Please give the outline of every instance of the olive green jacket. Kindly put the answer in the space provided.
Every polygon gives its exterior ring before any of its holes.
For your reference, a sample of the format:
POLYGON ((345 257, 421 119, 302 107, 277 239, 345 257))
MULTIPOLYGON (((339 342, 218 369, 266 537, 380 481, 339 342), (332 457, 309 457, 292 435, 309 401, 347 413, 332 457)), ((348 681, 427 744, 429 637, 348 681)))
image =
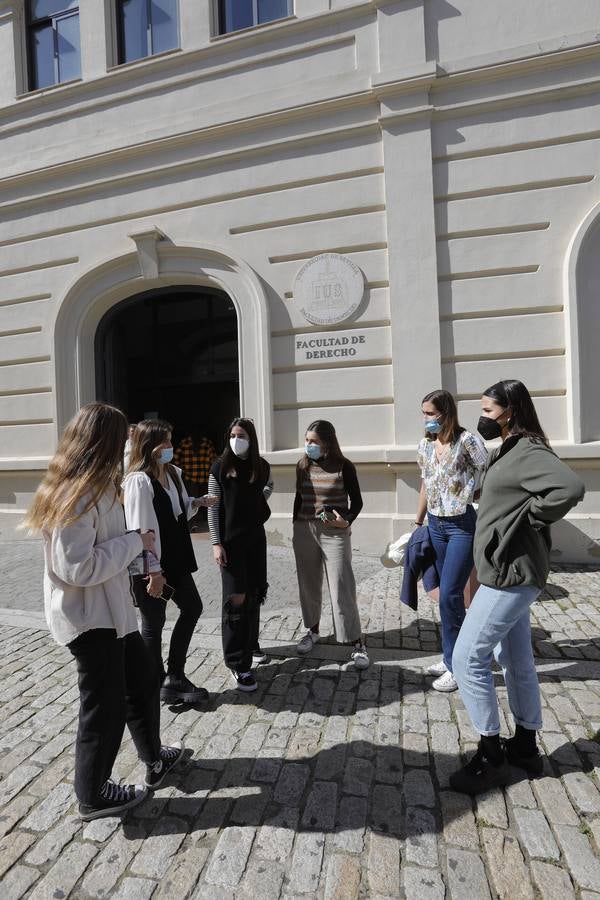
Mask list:
POLYGON ((474 556, 478 579, 484 585, 501 588, 535 584, 542 589, 545 585, 549 570, 551 542, 550 525, 560 519, 583 498, 585 490, 583 483, 568 466, 563 463, 550 448, 527 437, 521 437, 504 455, 498 450, 491 456, 484 478, 479 505, 474 545, 474 556))

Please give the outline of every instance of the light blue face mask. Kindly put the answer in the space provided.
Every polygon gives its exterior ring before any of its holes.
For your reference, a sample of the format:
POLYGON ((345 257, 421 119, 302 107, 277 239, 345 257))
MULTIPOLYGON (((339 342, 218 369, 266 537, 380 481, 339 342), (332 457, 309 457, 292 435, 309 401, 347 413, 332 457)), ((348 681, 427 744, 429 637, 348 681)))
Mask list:
POLYGON ((424 425, 426 432, 430 434, 437 434, 441 431, 442 427, 441 423, 436 419, 431 420, 425 420, 424 425))
POLYGON ((308 457, 312 460, 318 460, 322 455, 321 447, 317 444, 310 443, 306 442, 305 445, 305 452, 308 457))
POLYGON ((169 448, 162 448, 159 458, 159 463, 163 464, 167 464, 171 462, 173 458, 174 452, 173 447, 169 448))

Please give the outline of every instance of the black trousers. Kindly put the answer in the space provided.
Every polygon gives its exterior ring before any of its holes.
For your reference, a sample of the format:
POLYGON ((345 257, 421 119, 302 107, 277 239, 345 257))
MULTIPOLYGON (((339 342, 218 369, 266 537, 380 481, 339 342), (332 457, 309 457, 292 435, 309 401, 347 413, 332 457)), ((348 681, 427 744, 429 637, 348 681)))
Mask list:
POLYGON ((263 526, 250 533, 223 544, 227 555, 227 566, 221 568, 223 594, 222 617, 222 641, 225 665, 238 672, 245 672, 250 670, 252 662, 252 651, 258 647, 260 623, 260 606, 265 600, 268 587, 267 576, 266 537, 263 526), (240 606, 232 603, 231 596, 236 594, 246 594, 245 600, 240 606))
MULTIPOLYGON (((193 578, 190 573, 170 582, 167 576, 168 581, 175 589, 173 601, 180 611, 172 633, 166 670, 171 674, 183 674, 190 642, 203 608, 201 599, 193 578)), ((166 619, 166 601, 150 596, 147 592, 147 583, 142 576, 134 576, 133 581, 134 594, 142 619, 142 637, 157 667, 161 681, 166 676, 162 655, 162 634, 166 619)))
POLYGON ((101 787, 110 776, 122 740, 125 724, 129 728, 140 759, 148 764, 160 759, 160 708, 158 675, 140 635, 137 631, 118 640, 114 629, 93 629, 81 635, 67 646, 77 663, 80 698, 79 723, 76 742, 75 763, 75 793, 81 803, 93 805, 98 799, 101 787))

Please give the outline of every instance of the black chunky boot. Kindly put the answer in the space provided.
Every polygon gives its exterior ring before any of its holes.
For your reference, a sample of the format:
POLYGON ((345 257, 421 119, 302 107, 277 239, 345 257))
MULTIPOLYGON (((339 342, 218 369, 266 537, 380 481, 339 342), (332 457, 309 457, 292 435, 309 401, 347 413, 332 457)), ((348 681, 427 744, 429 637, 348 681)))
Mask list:
POLYGON ((453 790, 473 796, 486 791, 495 787, 502 787, 509 783, 511 778, 510 768, 507 761, 498 735, 492 736, 482 736, 477 750, 473 757, 462 769, 450 776, 449 783, 453 790))
POLYGON ((530 778, 541 775, 543 771, 543 760, 536 743, 536 731, 529 729, 517 724, 514 737, 502 741, 506 756, 509 763, 524 770, 530 778))

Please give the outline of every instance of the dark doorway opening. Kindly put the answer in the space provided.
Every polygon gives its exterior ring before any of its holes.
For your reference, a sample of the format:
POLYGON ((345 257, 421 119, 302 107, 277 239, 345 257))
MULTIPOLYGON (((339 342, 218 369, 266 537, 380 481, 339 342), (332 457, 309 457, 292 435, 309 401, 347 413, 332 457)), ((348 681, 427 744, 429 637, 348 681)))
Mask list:
POLYGON ((239 413, 239 369, 237 316, 233 303, 226 293, 210 288, 173 287, 144 293, 127 299, 109 311, 100 322, 95 339, 96 381, 98 398, 114 404, 125 412, 130 422, 157 416, 173 423, 175 443, 196 427, 203 424, 206 433, 220 452, 229 421, 239 413))

